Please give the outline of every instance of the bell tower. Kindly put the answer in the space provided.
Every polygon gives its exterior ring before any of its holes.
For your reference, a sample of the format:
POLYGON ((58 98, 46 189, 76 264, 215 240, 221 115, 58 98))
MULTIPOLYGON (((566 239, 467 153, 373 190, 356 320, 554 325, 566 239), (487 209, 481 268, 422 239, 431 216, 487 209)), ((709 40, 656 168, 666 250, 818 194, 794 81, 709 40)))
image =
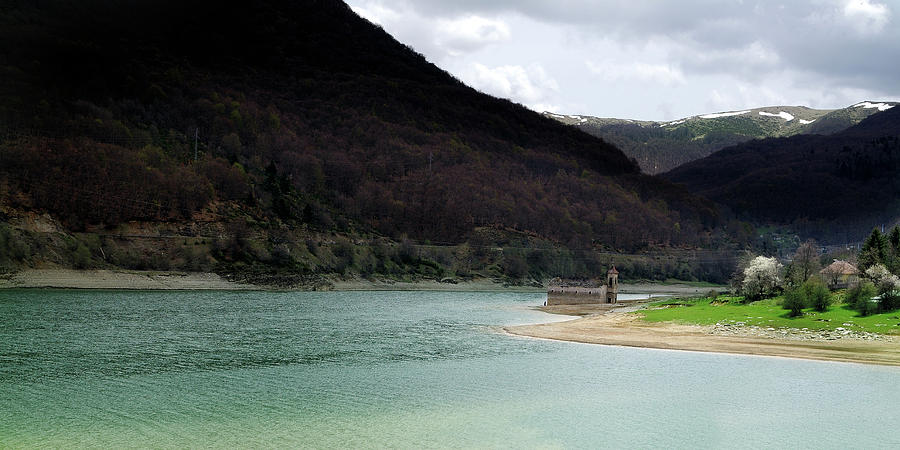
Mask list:
POLYGON ((614 265, 608 270, 607 276, 607 294, 606 303, 617 303, 618 283, 618 272, 614 265))

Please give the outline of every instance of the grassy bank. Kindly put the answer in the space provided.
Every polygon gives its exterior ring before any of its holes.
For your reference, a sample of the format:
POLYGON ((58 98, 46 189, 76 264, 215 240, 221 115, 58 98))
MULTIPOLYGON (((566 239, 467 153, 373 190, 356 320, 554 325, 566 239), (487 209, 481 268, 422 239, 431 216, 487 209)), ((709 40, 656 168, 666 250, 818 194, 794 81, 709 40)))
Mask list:
POLYGON ((812 309, 805 309, 803 315, 793 318, 789 317, 789 312, 781 307, 781 297, 777 297, 742 305, 740 297, 720 297, 716 299, 707 298, 695 299, 673 299, 651 304, 646 310, 641 311, 644 320, 650 322, 671 322, 702 325, 713 325, 717 323, 728 323, 739 325, 778 328, 791 328, 817 330, 833 330, 840 328, 855 331, 900 335, 900 312, 896 311, 882 314, 876 314, 864 317, 847 304, 831 305, 826 312, 818 312, 812 309))

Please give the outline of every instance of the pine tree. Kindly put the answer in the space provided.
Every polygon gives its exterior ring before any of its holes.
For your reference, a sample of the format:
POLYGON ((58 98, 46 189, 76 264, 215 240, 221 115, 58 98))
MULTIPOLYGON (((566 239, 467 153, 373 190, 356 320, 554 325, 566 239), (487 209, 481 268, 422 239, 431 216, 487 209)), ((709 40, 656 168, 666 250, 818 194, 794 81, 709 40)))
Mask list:
POLYGON ((886 237, 876 227, 865 241, 858 257, 859 264, 859 268, 863 271, 876 264, 884 264, 888 253, 887 249, 888 245, 886 237))
POLYGON ((900 273, 900 226, 894 226, 887 237, 888 244, 887 247, 888 255, 885 264, 892 273, 900 273))

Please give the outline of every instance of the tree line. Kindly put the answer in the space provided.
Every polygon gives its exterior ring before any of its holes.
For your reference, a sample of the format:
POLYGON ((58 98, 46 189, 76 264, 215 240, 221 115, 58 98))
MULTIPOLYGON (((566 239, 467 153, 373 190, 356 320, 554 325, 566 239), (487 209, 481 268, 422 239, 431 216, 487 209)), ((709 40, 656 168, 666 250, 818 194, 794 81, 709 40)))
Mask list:
POLYGON ((758 256, 745 261, 733 278, 735 286, 748 302, 782 295, 781 305, 794 317, 802 315, 804 308, 812 308, 820 312, 825 312, 836 299, 829 289, 836 290, 840 280, 849 280, 849 287, 843 292, 842 301, 863 315, 888 312, 900 309, 900 278, 896 274, 900 268, 900 226, 894 226, 887 235, 876 229, 870 234, 856 257, 857 265, 854 272, 842 272, 854 268, 847 261, 837 262, 822 269, 823 264, 815 241, 809 240, 799 247, 786 268, 774 257, 758 256), (834 266, 842 263, 842 267, 834 266))

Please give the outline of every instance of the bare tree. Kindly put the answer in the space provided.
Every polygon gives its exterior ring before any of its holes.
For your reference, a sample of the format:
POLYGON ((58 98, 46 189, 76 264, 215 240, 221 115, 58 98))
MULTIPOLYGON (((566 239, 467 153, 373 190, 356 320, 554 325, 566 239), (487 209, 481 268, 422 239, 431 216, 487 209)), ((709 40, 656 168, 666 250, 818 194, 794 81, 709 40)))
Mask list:
POLYGON ((791 265, 791 274, 794 280, 797 285, 804 283, 820 269, 818 245, 811 239, 800 245, 793 257, 791 265))
POLYGON ((828 266, 822 270, 822 274, 824 278, 830 289, 836 289, 840 284, 843 273, 839 266, 833 264, 828 266))

